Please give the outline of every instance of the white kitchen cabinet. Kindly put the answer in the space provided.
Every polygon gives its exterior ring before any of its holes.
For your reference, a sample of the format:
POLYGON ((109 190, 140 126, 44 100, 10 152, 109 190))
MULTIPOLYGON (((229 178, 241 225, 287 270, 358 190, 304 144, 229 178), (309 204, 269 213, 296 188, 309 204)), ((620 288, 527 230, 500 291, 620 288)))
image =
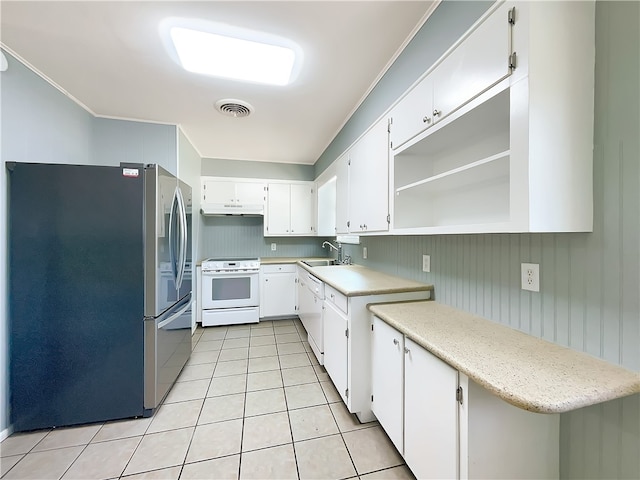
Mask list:
POLYGON ((349 181, 349 153, 348 151, 336 160, 336 234, 349 234, 349 228, 350 208, 349 201, 350 194, 349 181))
POLYGON ((361 422, 368 422, 375 419, 371 409, 371 322, 367 308, 369 303, 379 303, 428 299, 431 292, 421 291, 389 294, 345 296, 329 285, 325 285, 323 318, 324 338, 324 366, 349 411, 356 414, 361 422))
POLYGON ((503 4, 494 14, 483 19, 458 48, 445 55, 440 63, 414 86, 394 107, 391 112, 390 139, 393 150, 401 147, 404 143, 448 116, 460 107, 510 74, 510 59, 511 29, 512 25, 509 21, 508 10, 510 6, 503 4))
POLYGON ((389 210, 387 193, 389 185, 388 129, 387 118, 379 121, 361 138, 350 148, 349 195, 349 229, 351 233, 361 233, 387 231, 389 226, 388 219, 389 210))
POLYGON ((418 83, 395 105, 390 114, 390 148, 396 149, 415 136, 433 124, 433 80, 431 76, 427 76, 418 83))
POLYGON ((438 121, 403 143, 395 141, 393 127, 399 121, 393 117, 390 136, 394 140, 391 172, 392 232, 397 234, 481 233, 490 232, 560 232, 591 231, 593 219, 593 119, 595 2, 508 2, 499 3, 427 74, 433 83, 433 108, 439 112, 438 121))
POLYGON ((324 367, 332 380, 337 390, 343 398, 348 398, 348 318, 346 314, 342 312, 333 304, 329 302, 324 302, 323 309, 323 323, 325 343, 324 350, 324 367))
POLYGON ((458 471, 458 404, 456 400, 456 391, 458 387, 458 372, 454 369, 409 339, 405 338, 404 349, 404 456, 417 478, 431 478, 435 479, 456 478, 458 471))
POLYGON ((297 312, 297 273, 295 264, 275 264, 273 265, 264 265, 260 267, 260 318, 296 316, 297 312))
POLYGON ((265 219, 264 236, 314 235, 314 217, 313 213, 314 203, 313 182, 300 182, 298 183, 269 183, 267 194, 267 214, 265 219))
POLYGON ((266 184, 261 182, 249 181, 244 181, 236 179, 211 179, 203 178, 202 185, 202 204, 209 204, 234 205, 264 205, 265 190, 266 184))
POLYGON ((404 361, 404 336, 399 332, 378 318, 374 317, 371 335, 372 340, 371 345, 372 358, 371 362, 372 374, 372 411, 399 452, 403 454, 404 446, 404 424, 403 420, 404 402, 404 379, 402 374, 404 361))
POLYGON ((372 321, 372 410, 416 477, 436 479, 451 478, 559 478, 559 416, 532 413, 513 406, 495 396, 374 315, 372 321))

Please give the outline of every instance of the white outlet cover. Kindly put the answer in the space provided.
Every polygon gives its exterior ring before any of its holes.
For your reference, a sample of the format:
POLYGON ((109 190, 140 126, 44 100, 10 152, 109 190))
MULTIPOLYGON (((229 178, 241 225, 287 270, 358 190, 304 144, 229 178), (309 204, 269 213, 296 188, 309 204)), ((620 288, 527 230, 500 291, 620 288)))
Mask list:
POLYGON ((367 259, 368 255, 368 252, 367 247, 363 247, 362 255, 363 259, 367 259))
POLYGON ((430 255, 423 255, 422 258, 422 271, 425 272, 430 272, 430 255))
POLYGON ((276 243, 271 243, 271 251, 276 251, 277 247, 276 243))
POLYGON ((539 264, 525 263, 521 263, 521 286, 522 290, 536 292, 540 292, 539 271, 539 264))

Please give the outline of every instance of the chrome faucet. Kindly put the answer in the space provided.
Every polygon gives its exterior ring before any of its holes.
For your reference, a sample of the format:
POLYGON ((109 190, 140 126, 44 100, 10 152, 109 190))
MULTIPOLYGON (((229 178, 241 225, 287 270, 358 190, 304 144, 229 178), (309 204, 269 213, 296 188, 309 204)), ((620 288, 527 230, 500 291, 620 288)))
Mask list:
POLYGON ((337 242, 338 246, 337 247, 330 242, 328 241, 324 241, 322 245, 322 249, 323 247, 324 249, 327 244, 332 249, 337 251, 337 260, 338 264, 343 262, 343 257, 342 246, 340 242, 337 242))

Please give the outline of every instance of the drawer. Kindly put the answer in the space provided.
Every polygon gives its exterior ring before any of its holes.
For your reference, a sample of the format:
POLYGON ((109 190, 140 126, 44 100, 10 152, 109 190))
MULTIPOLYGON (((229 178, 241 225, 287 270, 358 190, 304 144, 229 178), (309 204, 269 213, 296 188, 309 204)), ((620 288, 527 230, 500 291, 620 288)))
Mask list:
POLYGON ((260 267, 262 272, 267 274, 274 273, 296 273, 297 265, 294 263, 290 264, 277 264, 263 265, 260 267))
POLYGON ((325 299, 329 301, 335 305, 339 309, 346 314, 348 314, 348 297, 338 291, 329 285, 325 285, 325 299))

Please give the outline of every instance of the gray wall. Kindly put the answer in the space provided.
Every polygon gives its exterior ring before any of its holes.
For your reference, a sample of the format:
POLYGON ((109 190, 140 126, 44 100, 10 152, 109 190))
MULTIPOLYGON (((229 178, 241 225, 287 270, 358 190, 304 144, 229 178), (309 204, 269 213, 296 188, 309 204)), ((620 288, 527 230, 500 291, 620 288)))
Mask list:
MULTIPOLYGON (((434 284, 436 300, 637 371, 640 367, 640 147, 640 2, 605 2, 596 4, 596 66, 594 180, 594 232, 586 234, 540 234, 374 237, 361 238, 361 245, 345 247, 355 262, 375 269, 434 284), (541 293, 524 292, 520 288, 520 262, 540 263, 541 293), (431 254, 431 273, 421 273, 421 254, 431 254), (368 247, 368 260, 362 259, 362 246, 368 247)), ((640 396, 633 396, 561 415, 561 478, 640 478, 640 396)), ((469 24, 465 4, 447 1, 435 10, 441 23, 433 27, 443 29, 453 24, 469 24)), ((360 132, 348 123, 343 137, 356 139, 360 132)))
POLYGON ((313 165, 288 164, 280 163, 245 161, 204 158, 202 158, 202 176, 240 177, 245 178, 274 179, 304 181, 313 181, 315 169, 313 165))
POLYGON ((177 129, 175 125, 153 124, 142 122, 103 118, 94 118, 92 136, 92 163, 99 165, 110 165, 117 166, 122 162, 132 163, 157 164, 177 176, 177 129))

